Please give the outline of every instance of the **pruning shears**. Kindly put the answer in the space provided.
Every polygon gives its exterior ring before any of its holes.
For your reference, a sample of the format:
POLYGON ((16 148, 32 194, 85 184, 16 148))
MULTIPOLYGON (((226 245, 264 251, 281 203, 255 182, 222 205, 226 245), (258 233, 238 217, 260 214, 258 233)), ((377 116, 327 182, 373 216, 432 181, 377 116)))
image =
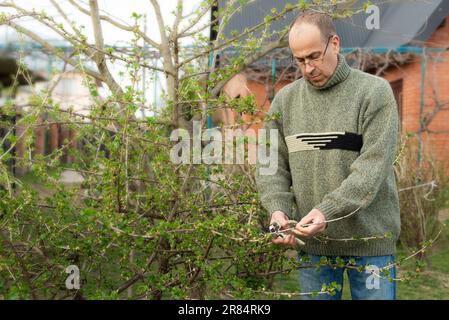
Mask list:
POLYGON ((289 220, 287 224, 287 229, 281 230, 281 228, 280 224, 276 221, 273 222, 269 227, 269 231, 273 237, 274 238, 278 238, 278 237, 282 238, 282 239, 286 237, 286 235, 291 234, 295 236, 296 240, 297 244, 301 246, 305 246, 305 242, 298 238, 296 236, 291 230, 295 228, 297 222, 293 220, 289 220))

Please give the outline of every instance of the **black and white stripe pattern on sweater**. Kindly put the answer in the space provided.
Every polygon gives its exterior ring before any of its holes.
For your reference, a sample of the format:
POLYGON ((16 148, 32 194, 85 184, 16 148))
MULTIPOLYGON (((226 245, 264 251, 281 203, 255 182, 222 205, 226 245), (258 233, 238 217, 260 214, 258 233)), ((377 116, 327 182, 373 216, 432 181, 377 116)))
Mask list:
POLYGON ((363 144, 362 135, 350 132, 323 132, 321 133, 304 133, 287 136, 285 139, 289 152, 289 153, 301 151, 321 150, 332 149, 340 149, 360 152, 363 144))

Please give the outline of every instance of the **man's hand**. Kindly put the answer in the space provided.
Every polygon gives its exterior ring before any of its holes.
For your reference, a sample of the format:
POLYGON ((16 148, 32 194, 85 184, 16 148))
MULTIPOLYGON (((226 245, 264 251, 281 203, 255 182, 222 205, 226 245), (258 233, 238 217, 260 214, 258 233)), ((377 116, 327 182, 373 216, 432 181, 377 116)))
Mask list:
POLYGON ((309 238, 315 235, 324 231, 326 227, 325 217, 323 213, 317 209, 313 209, 305 216, 301 220, 292 231, 296 234, 304 237, 309 238), (313 224, 308 226, 303 225, 313 224))
MULTIPOLYGON (((285 213, 281 211, 276 211, 272 213, 270 223, 271 224, 275 221, 281 226, 281 230, 288 228, 288 220, 289 220, 285 213)), ((295 236, 290 234, 288 235, 286 234, 284 238, 279 237, 277 238, 273 238, 272 242, 276 244, 279 244, 289 246, 293 246, 293 248, 297 244, 295 236)))

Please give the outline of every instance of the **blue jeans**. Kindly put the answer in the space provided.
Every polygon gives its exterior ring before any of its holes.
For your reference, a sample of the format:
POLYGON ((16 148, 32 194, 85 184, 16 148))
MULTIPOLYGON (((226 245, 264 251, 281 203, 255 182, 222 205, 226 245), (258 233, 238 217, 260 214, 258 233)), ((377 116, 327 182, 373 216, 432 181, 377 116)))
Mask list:
POLYGON ((306 295, 301 296, 303 300, 341 300, 343 287, 343 279, 344 271, 347 270, 351 295, 353 300, 396 300, 396 281, 390 281, 390 278, 396 278, 396 268, 392 267, 386 272, 376 273, 376 268, 382 268, 390 264, 394 263, 394 255, 380 256, 349 256, 339 257, 343 260, 337 260, 337 256, 325 256, 331 264, 344 261, 345 265, 355 262, 356 266, 364 266, 363 271, 344 267, 333 267, 326 265, 321 265, 317 271, 317 266, 322 256, 319 256, 301 253, 298 257, 301 266, 314 265, 312 268, 299 268, 299 277, 301 293, 320 292, 323 284, 330 285, 334 282, 341 286, 341 290, 336 290, 333 296, 327 293, 316 296, 306 295), (381 277, 375 276, 380 273, 381 277), (369 265, 369 269, 364 267, 369 265), (369 271, 374 271, 374 274, 369 271))

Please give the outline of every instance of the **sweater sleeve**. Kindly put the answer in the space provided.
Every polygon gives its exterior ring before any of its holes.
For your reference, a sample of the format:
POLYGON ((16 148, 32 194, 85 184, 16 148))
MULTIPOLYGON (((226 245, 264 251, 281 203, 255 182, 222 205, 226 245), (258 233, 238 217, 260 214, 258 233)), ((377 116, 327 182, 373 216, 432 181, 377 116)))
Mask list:
POLYGON ((350 166, 350 173, 340 186, 323 198, 321 203, 314 207, 318 209, 326 216, 326 220, 346 215, 360 208, 362 209, 368 206, 374 199, 382 183, 393 170, 393 164, 396 153, 397 143, 398 122, 397 105, 391 88, 388 82, 382 80, 382 84, 373 91, 364 113, 362 128, 363 145, 357 158, 350 166))
POLYGON ((284 212, 287 216, 292 217, 292 207, 294 203, 294 195, 291 189, 292 181, 289 164, 288 151, 284 138, 282 122, 282 118, 281 105, 282 95, 279 93, 273 100, 268 113, 271 116, 280 113, 281 119, 272 119, 264 121, 263 129, 265 129, 266 139, 267 145, 266 152, 270 151, 268 158, 272 161, 276 161, 277 154, 277 170, 272 170, 276 172, 265 172, 261 169, 269 167, 269 163, 262 163, 260 154, 257 158, 256 174, 255 175, 257 188, 262 205, 270 214, 278 210, 284 212), (270 144, 271 136, 277 133, 277 139, 273 141, 274 143, 270 144))

